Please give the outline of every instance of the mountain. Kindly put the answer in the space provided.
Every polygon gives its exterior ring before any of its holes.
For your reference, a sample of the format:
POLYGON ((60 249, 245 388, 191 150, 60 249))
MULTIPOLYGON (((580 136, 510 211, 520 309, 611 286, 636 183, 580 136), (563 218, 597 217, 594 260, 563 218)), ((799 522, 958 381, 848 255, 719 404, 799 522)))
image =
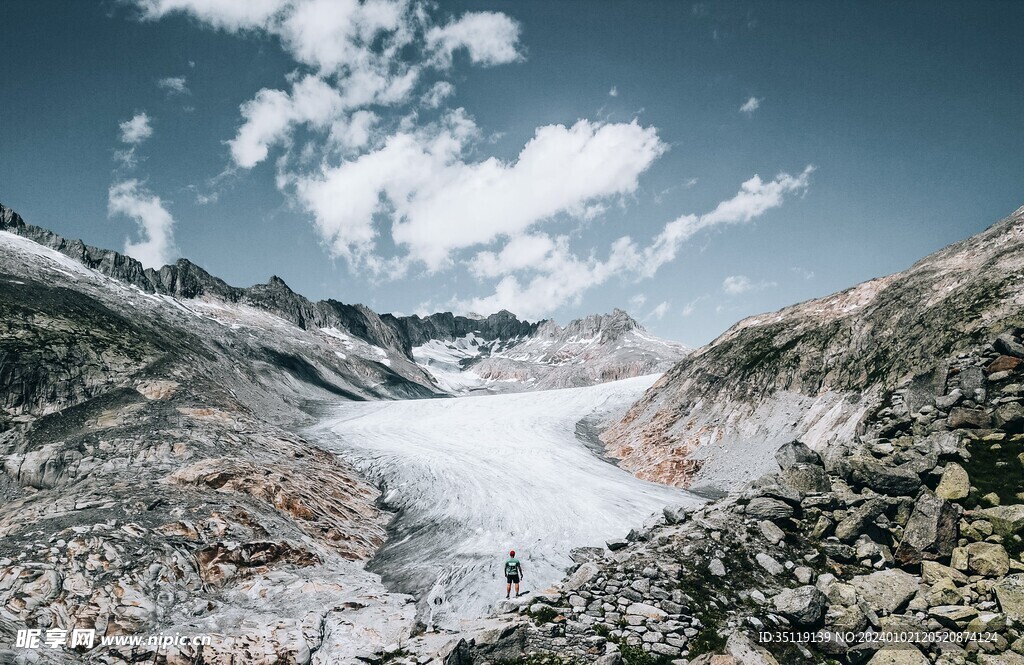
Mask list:
POLYGON ((459 335, 436 336, 411 349, 413 358, 434 377, 438 385, 451 392, 462 393, 482 391, 499 392, 588 386, 604 382, 663 372, 688 353, 686 346, 652 336, 623 310, 615 309, 612 314, 590 316, 573 321, 563 327, 550 320, 523 329, 523 334, 512 336, 489 335, 475 331, 459 335))
MULTIPOLYGON (((214 650, 177 652, 184 662, 263 662, 263 653, 275 653, 280 662, 306 662, 321 648, 330 662, 342 662, 407 637, 415 628, 416 609, 408 596, 390 591, 364 566, 387 539, 391 515, 384 510, 380 490, 342 459, 306 439, 325 403, 447 397, 452 394, 416 361, 414 349, 471 337, 501 349, 528 343, 548 324, 523 322, 507 311, 480 318, 441 313, 423 317, 382 316, 364 306, 306 299, 277 277, 247 288, 232 287, 186 259, 154 271, 119 253, 92 247, 28 224, 10 209, 0 205, 0 609, 0 663, 12 657, 5 647, 24 626, 95 629, 99 635, 146 633, 155 630, 213 633, 218 643, 214 650)), ((104 662, 136 662, 145 648, 104 648, 104 662)), ((68 662, 71 651, 41 651, 39 662, 68 662)))
MULTIPOLYGON (((323 333, 335 339, 330 345, 343 347, 340 358, 343 362, 350 353, 368 362, 391 368, 385 392, 368 397, 403 397, 465 392, 469 388, 494 392, 552 387, 580 386, 663 371, 686 353, 682 346, 652 337, 621 310, 607 317, 595 316, 571 322, 563 331, 550 321, 529 323, 504 310, 486 317, 469 317, 443 313, 420 316, 379 315, 363 305, 348 305, 331 299, 313 303, 291 289, 276 275, 266 283, 244 288, 231 286, 184 258, 157 271, 115 251, 88 246, 79 240, 70 241, 43 228, 27 224, 16 212, 0 204, 0 229, 52 249, 90 269, 147 293, 187 301, 210 302, 264 311, 322 339, 323 333), (493 360, 474 368, 482 360, 494 355, 493 360), (404 379, 409 385, 395 392, 404 379)), ((327 365, 338 365, 338 359, 328 359, 327 365)))
MULTIPOLYGON (((905 271, 866 282, 838 293, 740 321, 711 343, 689 355, 664 374, 604 437, 611 455, 642 478, 695 488, 710 485, 723 489, 737 487, 771 469, 771 453, 782 444, 798 438, 819 451, 854 437, 865 419, 880 407, 882 396, 895 385, 914 376, 923 389, 944 380, 947 358, 972 346, 983 345, 998 334, 1024 324, 1024 211, 1024 207, 985 231, 924 258, 905 271)), ((920 406, 911 393, 911 414, 920 406)))

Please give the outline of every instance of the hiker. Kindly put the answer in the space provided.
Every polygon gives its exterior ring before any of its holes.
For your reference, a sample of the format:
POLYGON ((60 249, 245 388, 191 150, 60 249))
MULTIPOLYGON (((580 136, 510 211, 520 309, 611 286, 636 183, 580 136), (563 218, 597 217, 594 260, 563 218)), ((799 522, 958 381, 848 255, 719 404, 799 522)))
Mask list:
POLYGON ((506 599, 510 597, 511 590, 513 583, 515 586, 515 591, 517 598, 520 594, 519 588, 522 575, 522 564, 515 556, 515 550, 509 551, 509 557, 505 564, 505 573, 507 582, 506 599))

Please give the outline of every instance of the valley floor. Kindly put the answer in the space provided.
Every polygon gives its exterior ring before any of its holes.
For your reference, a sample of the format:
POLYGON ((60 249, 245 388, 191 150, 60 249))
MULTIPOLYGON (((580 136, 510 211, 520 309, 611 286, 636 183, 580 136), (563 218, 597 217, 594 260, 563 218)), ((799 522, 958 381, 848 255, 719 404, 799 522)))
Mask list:
POLYGON ((333 405, 324 421, 313 432, 318 444, 341 455, 382 486, 387 507, 397 511, 387 543, 369 566, 394 590, 415 594, 419 598, 421 619, 429 625, 455 629, 461 620, 484 615, 504 596, 503 562, 508 551, 514 548, 524 563, 524 589, 540 590, 561 579, 570 563, 569 550, 582 546, 603 546, 607 539, 621 537, 665 506, 696 504, 702 500, 684 491, 642 481, 598 457, 575 433, 578 421, 619 414, 655 381, 654 375, 583 388, 504 395, 409 401, 346 403, 333 405))

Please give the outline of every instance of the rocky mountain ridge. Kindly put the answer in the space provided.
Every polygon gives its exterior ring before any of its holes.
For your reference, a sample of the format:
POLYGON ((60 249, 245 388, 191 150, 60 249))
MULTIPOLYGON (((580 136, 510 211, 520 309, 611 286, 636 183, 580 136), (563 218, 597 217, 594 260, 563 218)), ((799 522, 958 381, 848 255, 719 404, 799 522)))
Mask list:
MULTIPOLYGON (((521 320, 506 310, 484 317, 466 317, 446 312, 420 316, 380 315, 362 304, 347 304, 331 299, 313 302, 292 290, 280 277, 272 276, 267 283, 235 288, 185 258, 159 269, 145 268, 138 261, 113 251, 90 246, 79 240, 69 240, 43 228, 27 224, 16 212, 0 204, 0 229, 46 246, 100 273, 146 292, 188 300, 210 298, 234 305, 248 306, 264 310, 308 331, 337 330, 385 352, 384 358, 399 359, 400 373, 416 362, 414 349, 435 342, 456 343, 470 335, 476 342, 473 355, 481 358, 500 351, 506 351, 541 334, 547 343, 557 340, 561 329, 553 322, 545 320, 533 323, 521 320)), ((662 371, 681 356, 675 349, 682 348, 646 335, 641 339, 630 338, 627 344, 639 348, 641 358, 601 359, 593 349, 586 360, 604 360, 604 370, 591 372, 571 371, 572 375, 553 382, 544 380, 551 372, 548 361, 519 362, 513 369, 488 366, 482 382, 490 382, 493 389, 533 389, 539 387, 577 386, 662 371), (659 350, 665 358, 656 357, 659 350)), ((604 327, 602 342, 610 344, 614 335, 625 335, 639 326, 623 312, 609 316, 595 315, 569 323, 562 337, 601 325, 605 318, 614 323, 604 327), (618 321, 623 315, 629 322, 618 321)), ((429 368, 411 371, 411 380, 437 383, 429 368)), ((473 364, 468 362, 447 369, 458 372, 473 364)), ((529 354, 519 353, 520 361, 529 354)))
POLYGON ((981 344, 1024 321, 1024 211, 1023 207, 985 231, 924 258, 904 272, 872 280, 833 295, 745 319, 671 368, 604 438, 612 455, 621 459, 622 465, 645 478, 685 486, 737 487, 761 475, 770 464, 770 452, 787 441, 799 438, 819 451, 855 435, 861 422, 895 384, 917 374, 931 371, 936 358, 981 344))

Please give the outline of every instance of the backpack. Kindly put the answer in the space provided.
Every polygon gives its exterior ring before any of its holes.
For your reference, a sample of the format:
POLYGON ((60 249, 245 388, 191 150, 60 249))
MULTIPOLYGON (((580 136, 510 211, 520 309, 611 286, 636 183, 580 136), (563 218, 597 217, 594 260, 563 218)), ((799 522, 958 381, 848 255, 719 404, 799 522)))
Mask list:
POLYGON ((514 576, 519 575, 520 568, 520 564, 518 560, 514 559, 509 559, 505 565, 505 572, 506 576, 514 576))

